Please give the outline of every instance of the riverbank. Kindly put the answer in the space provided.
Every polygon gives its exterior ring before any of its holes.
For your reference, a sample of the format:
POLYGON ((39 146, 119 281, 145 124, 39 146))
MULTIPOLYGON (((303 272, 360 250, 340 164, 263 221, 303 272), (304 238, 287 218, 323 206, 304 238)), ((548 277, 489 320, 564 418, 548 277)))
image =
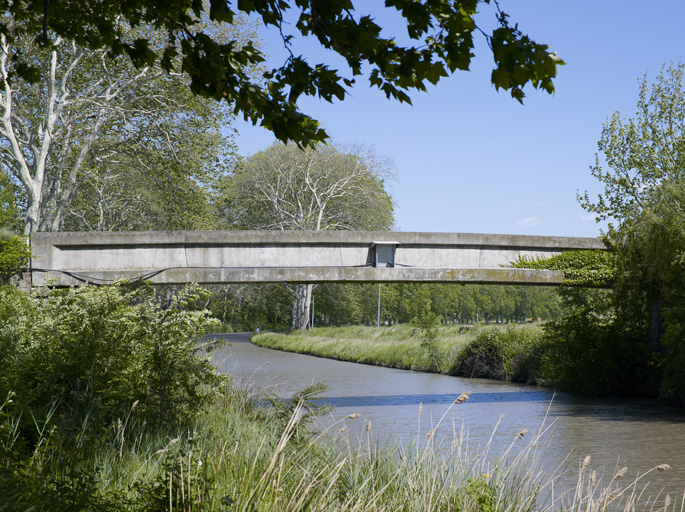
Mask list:
MULTIPOLYGON (((615 475, 603 481, 591 474, 587 463, 580 470, 577 489, 553 489, 556 475, 544 475, 538 470, 545 439, 534 432, 522 433, 512 440, 512 448, 498 459, 485 452, 473 453, 461 449, 469 443, 462 437, 443 447, 428 433, 411 447, 378 447, 365 438, 352 445, 333 434, 350 427, 358 419, 350 414, 323 434, 308 433, 308 403, 316 390, 303 391, 296 400, 275 402, 269 410, 255 405, 255 397, 227 383, 217 390, 217 399, 190 428, 146 433, 144 425, 121 421, 97 439, 81 440, 79 450, 71 449, 53 433, 39 433, 33 456, 25 458, 19 453, 27 448, 3 444, 8 465, 0 474, 0 510, 61 510, 163 511, 167 510, 348 511, 506 511, 599 510, 629 510, 639 499, 644 480, 619 485, 615 475)), ((650 510, 674 511, 675 503, 660 497, 650 510)), ((446 408, 442 421, 453 408, 469 398, 465 396, 446 408)), ((0 418, 6 415, 7 403, 0 407, 0 418)))
POLYGON ((393 326, 373 327, 359 326, 314 328, 306 331, 297 331, 289 334, 275 333, 263 333, 252 335, 252 342, 262 347, 372 365, 474 378, 478 377, 534 384, 544 384, 546 380, 542 363, 545 346, 542 329, 539 325, 529 324, 509 325, 443 326, 432 335, 423 329, 404 324, 393 326))

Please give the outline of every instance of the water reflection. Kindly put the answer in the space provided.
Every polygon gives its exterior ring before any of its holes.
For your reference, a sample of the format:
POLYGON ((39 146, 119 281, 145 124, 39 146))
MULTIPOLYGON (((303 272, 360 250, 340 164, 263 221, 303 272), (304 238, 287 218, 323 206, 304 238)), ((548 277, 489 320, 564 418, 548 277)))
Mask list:
POLYGON ((624 399, 583 397, 566 394, 563 399, 565 404, 564 409, 558 411, 557 416, 567 416, 571 417, 580 415, 588 418, 593 417, 609 421, 632 421, 681 424, 685 427, 685 411, 680 409, 662 404, 653 400, 637 399, 624 399))

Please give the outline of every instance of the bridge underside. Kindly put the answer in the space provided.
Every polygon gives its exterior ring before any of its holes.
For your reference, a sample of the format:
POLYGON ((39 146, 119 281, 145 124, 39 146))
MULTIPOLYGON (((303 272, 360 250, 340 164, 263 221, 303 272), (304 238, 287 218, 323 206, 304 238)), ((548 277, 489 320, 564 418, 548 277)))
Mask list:
POLYGON ((342 283, 365 282, 445 282, 491 284, 560 285, 563 279, 563 272, 556 271, 502 268, 359 268, 331 267, 316 268, 307 267, 257 268, 171 268, 160 271, 148 272, 143 270, 131 271, 81 271, 45 272, 33 271, 33 285, 50 284, 54 286, 70 286, 88 283, 93 284, 107 284, 119 279, 139 280, 144 278, 155 284, 180 284, 192 282, 202 284, 301 283, 318 283, 333 282, 342 283))
POLYGON ((535 285, 559 285, 563 280, 563 272, 511 268, 511 263, 519 257, 539 258, 570 250, 605 248, 599 239, 510 235, 380 232, 311 232, 226 231, 208 232, 35 233, 31 237, 33 259, 31 272, 33 285, 71 286, 86 283, 101 284, 120 279, 146 279, 155 284, 180 284, 190 282, 205 284, 231 283, 402 282, 438 282, 535 285))

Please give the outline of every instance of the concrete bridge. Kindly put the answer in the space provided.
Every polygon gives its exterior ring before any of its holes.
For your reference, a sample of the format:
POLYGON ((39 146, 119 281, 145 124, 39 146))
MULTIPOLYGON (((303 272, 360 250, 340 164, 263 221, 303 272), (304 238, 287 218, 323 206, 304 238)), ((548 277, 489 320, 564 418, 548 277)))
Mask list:
POLYGON ((177 232, 113 232, 33 233, 30 238, 33 257, 31 272, 32 285, 70 286, 86 283, 101 284, 124 278, 132 280, 147 279, 156 284, 178 284, 190 282, 205 284, 228 283, 245 283, 386 282, 448 282, 494 284, 557 285, 563 281, 563 272, 507 268, 518 256, 545 257, 571 250, 605 248, 600 239, 542 236, 443 233, 319 231, 315 232, 291 231, 181 231, 177 232))

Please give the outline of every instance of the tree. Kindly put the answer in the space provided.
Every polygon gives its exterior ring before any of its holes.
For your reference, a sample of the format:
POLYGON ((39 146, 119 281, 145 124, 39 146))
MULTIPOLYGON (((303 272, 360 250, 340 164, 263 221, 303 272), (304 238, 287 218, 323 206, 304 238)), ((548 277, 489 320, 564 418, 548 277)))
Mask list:
POLYGON ((682 176, 674 180, 661 183, 642 204, 642 210, 634 218, 626 219, 613 236, 616 244, 619 276, 615 290, 616 299, 626 314, 638 319, 649 328, 646 336, 650 349, 660 355, 654 359, 661 360, 662 376, 660 393, 663 398, 685 403, 685 335, 685 181, 682 176))
MULTIPOLYGON (((644 367, 660 367, 662 371, 661 396, 670 399, 685 400, 685 381, 682 370, 685 359, 685 293, 685 267, 683 257, 685 253, 685 210, 682 205, 685 200, 685 90, 683 82, 685 65, 679 63, 664 67, 651 85, 645 76, 641 81, 636 115, 624 120, 617 112, 605 123, 599 144, 606 166, 602 165, 599 156, 590 171, 605 187, 595 202, 585 193, 580 203, 601 220, 612 219, 606 236, 616 253, 616 283, 608 306, 594 314, 602 316, 602 324, 612 331, 630 331, 630 338, 639 340, 645 354, 652 352, 629 370, 650 374, 644 367)), ((622 351, 618 334, 607 339, 622 351)))
MULTIPOLYGON (((663 298, 663 278, 657 266, 664 256, 639 263, 634 249, 647 240, 664 248, 669 247, 671 242, 651 236, 646 238, 641 235, 645 225, 652 225, 668 218, 673 226, 678 224, 677 215, 664 217, 664 205, 668 204, 677 212, 683 197, 680 193, 685 175, 685 90, 683 84, 685 65, 681 63, 664 66, 651 87, 645 75, 641 81, 636 115, 624 121, 616 112, 604 126, 598 146, 606 162, 606 170, 601 164, 598 156, 590 173, 604 185, 604 192, 593 202, 586 191, 580 204, 600 220, 610 219, 619 222, 616 226, 610 223, 607 235, 618 251, 618 287, 624 296, 623 304, 636 304, 635 292, 639 287, 640 293, 650 305, 652 341, 655 345, 663 333, 661 314, 663 298), (645 270, 636 282, 635 272, 639 269, 645 270), (636 287, 638 281, 642 286, 636 287), (627 300, 629 294, 633 299, 627 300)), ((643 244, 639 251, 651 252, 652 248, 643 244)))
MULTIPOLYGON (((306 145, 326 139, 326 134, 314 120, 298 111, 298 100, 303 96, 316 96, 329 101, 345 98, 356 77, 368 72, 370 83, 383 91, 388 98, 409 102, 409 92, 422 90, 458 70, 468 70, 473 56, 474 34, 483 34, 492 52, 495 64, 490 81, 497 87, 507 90, 520 102, 524 96, 523 89, 527 82, 552 94, 557 65, 564 63, 545 45, 538 44, 520 31, 517 24, 512 25, 495 0, 497 28, 486 33, 475 21, 478 8, 491 0, 460 0, 442 1, 386 0, 386 10, 400 14, 404 21, 411 44, 404 46, 381 34, 382 29, 370 15, 360 13, 349 0, 297 0, 294 5, 286 0, 262 0, 240 1, 235 5, 225 0, 177 0, 130 0, 126 2, 75 0, 68 2, 46 2, 42 0, 0 0, 6 18, 0 24, 0 32, 11 45, 21 32, 40 39, 48 50, 63 40, 73 40, 78 46, 117 56, 125 53, 139 70, 150 68, 157 63, 168 72, 175 69, 174 60, 178 58, 194 93, 228 102, 234 111, 272 131, 278 139, 306 145), (263 54, 251 44, 241 45, 219 40, 197 25, 204 18, 220 23, 233 23, 240 13, 260 17, 263 25, 280 31, 290 56, 282 66, 265 70, 259 79, 252 78, 250 68, 265 61, 263 54), (315 38, 322 47, 341 56, 349 68, 349 77, 323 63, 310 65, 305 57, 296 55, 291 47, 296 34, 315 38), (164 32, 165 44, 158 48, 145 36, 131 38, 127 27, 153 26, 164 32)), ((15 80, 15 76, 37 81, 42 67, 29 59, 16 54, 13 74, 1 78, 15 80)))
POLYGON ((660 194, 660 187, 665 183, 675 183, 681 181, 685 175, 685 90, 683 86, 684 65, 681 63, 663 67, 655 82, 650 86, 646 74, 641 81, 636 115, 626 120, 617 112, 604 124, 598 147, 606 164, 606 168, 597 154, 595 164, 591 169, 591 175, 604 185, 604 190, 593 203, 587 192, 579 199, 584 208, 597 216, 598 221, 607 219, 616 221, 620 224, 639 215, 652 196, 660 194))
POLYGON ((389 175, 390 162, 377 158, 356 148, 347 149, 333 145, 318 147, 314 150, 301 150, 294 145, 276 144, 248 158, 241 167, 223 181, 221 198, 217 206, 228 228, 243 229, 309 230, 351 230, 358 229, 377 230, 388 229, 393 221, 393 202, 384 187, 384 181, 389 175))
POLYGON ((130 126, 130 133, 122 134, 111 130, 102 137, 98 146, 102 149, 97 155, 93 154, 80 178, 79 191, 71 204, 63 225, 66 230, 74 231, 87 230, 100 231, 123 230, 177 230, 214 229, 215 221, 210 203, 219 176, 225 172, 227 162, 235 148, 230 139, 222 133, 229 119, 208 102, 191 96, 186 92, 175 98, 167 111, 155 113, 155 119, 140 118, 140 126, 130 126))
MULTIPOLYGON (((199 169, 211 166, 207 160, 201 165, 191 165, 192 155, 201 154, 207 144, 200 139, 217 139, 223 124, 228 120, 228 113, 189 93, 185 79, 177 69, 169 71, 156 64, 135 69, 126 59, 113 60, 105 49, 92 50, 66 39, 56 38, 47 49, 38 43, 38 36, 22 35, 12 37, 2 34, 0 38, 0 113, 0 153, 4 170, 21 183, 26 194, 26 216, 25 233, 38 230, 61 230, 82 182, 90 182, 91 189, 103 193, 103 185, 111 186, 113 176, 122 176, 124 166, 149 169, 155 158, 164 170, 180 162, 188 178, 197 180, 199 169), (40 83, 32 84, 17 74, 20 56, 28 56, 45 70, 40 83)), ((142 34, 159 44, 160 34, 150 30, 126 30, 131 38, 142 34)), ((84 223, 103 227, 102 219, 97 223, 81 214, 84 223)), ((212 157, 219 158, 221 154, 215 151, 212 157)))
MULTIPOLYGON (((332 146, 319 146, 315 149, 302 150, 293 144, 274 143, 271 147, 248 158, 239 170, 225 178, 217 206, 220 218, 224 219, 224 227, 236 229, 307 230, 313 231, 366 229, 371 230, 389 229, 393 221, 393 203, 384 186, 384 178, 388 172, 387 163, 359 150, 346 151, 332 146)), ((292 313, 292 328, 303 328, 308 325, 312 288, 311 284, 295 286, 292 313)))

